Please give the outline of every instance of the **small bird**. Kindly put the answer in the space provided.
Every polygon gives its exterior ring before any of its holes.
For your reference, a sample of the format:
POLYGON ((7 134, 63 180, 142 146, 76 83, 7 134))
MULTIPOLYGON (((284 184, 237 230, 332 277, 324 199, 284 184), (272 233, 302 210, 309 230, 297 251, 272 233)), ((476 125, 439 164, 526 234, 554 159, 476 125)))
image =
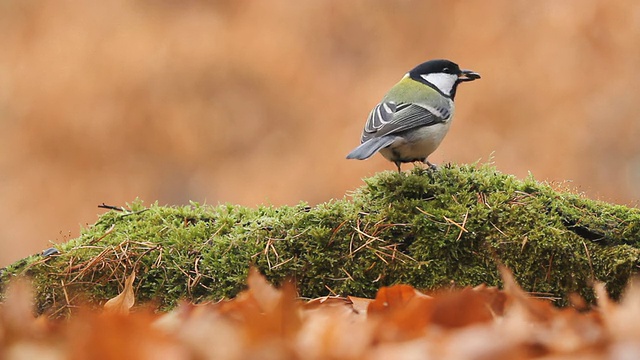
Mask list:
POLYGON ((364 160, 379 151, 387 160, 394 162, 400 173, 402 163, 421 161, 434 169, 436 167, 427 161, 427 157, 438 147, 449 129, 454 111, 454 99, 457 87, 460 83, 480 79, 480 74, 470 70, 461 70, 457 64, 450 61, 438 59, 425 62, 410 70, 384 97, 371 111, 364 127, 360 145, 349 153, 346 158, 364 160))

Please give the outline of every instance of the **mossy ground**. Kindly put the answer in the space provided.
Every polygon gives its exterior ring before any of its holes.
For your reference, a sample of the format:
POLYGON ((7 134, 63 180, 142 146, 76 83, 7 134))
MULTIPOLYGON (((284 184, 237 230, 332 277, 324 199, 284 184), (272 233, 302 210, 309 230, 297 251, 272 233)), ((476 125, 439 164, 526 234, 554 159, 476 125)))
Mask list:
POLYGON ((490 165, 443 166, 437 171, 417 168, 407 173, 383 172, 365 180, 365 185, 346 198, 310 207, 303 203, 296 206, 246 208, 232 205, 206 206, 194 203, 183 207, 144 206, 136 201, 127 212, 109 211, 77 238, 57 246, 60 254, 46 257, 35 255, 4 268, 1 284, 20 274, 31 275, 36 287, 39 311, 60 314, 80 301, 98 304, 118 294, 125 275, 137 271, 136 294, 138 302, 152 301, 164 308, 172 307, 180 298, 196 302, 232 297, 242 290, 249 267, 253 264, 273 282, 278 283, 287 278, 295 279, 301 297, 313 297, 334 294, 372 297, 380 286, 404 283, 423 289, 482 284, 501 285, 497 264, 502 263, 512 270, 521 286, 527 291, 558 299, 558 304, 565 304, 567 294, 578 293, 588 300, 594 299, 590 285, 593 280, 603 281, 614 298, 618 297, 629 279, 636 271, 640 256, 640 210, 591 200, 566 192, 559 192, 530 178, 523 181, 497 171, 490 165))

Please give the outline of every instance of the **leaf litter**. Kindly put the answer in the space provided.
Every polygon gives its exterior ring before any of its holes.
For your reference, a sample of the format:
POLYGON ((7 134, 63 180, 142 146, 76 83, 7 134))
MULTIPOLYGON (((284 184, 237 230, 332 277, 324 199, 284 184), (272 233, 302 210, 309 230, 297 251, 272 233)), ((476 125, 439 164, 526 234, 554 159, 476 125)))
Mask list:
POLYGON ((96 359, 248 359, 563 359, 640 358, 640 283, 632 281, 620 302, 614 302, 607 295, 604 284, 595 284, 594 289, 598 297, 597 306, 590 308, 574 296, 576 307, 556 308, 549 300, 533 297, 518 286, 509 270, 501 268, 504 290, 482 285, 473 288, 449 289, 425 294, 406 284, 380 288, 375 299, 333 296, 304 300, 299 298, 292 282, 286 282, 279 288, 274 287, 255 269, 250 270, 246 289, 233 299, 201 304, 184 302, 170 312, 159 312, 150 306, 134 305, 135 271, 129 275, 120 294, 106 302, 101 312, 83 307, 68 319, 55 319, 46 315, 34 316, 33 292, 27 280, 12 281, 0 306, 0 359, 38 358, 61 359, 89 358, 96 359))

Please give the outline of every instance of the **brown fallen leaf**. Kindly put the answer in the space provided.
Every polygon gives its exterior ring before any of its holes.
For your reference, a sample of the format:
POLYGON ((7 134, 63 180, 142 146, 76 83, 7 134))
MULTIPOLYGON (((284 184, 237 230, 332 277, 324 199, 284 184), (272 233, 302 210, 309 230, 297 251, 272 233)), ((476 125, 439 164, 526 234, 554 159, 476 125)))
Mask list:
POLYGON ((554 306, 548 301, 540 299, 536 299, 529 296, 516 282, 512 272, 507 268, 503 266, 499 266, 499 270, 504 284, 504 291, 508 296, 507 307, 520 307, 532 321, 546 321, 553 318, 555 311, 554 306))
POLYGON ((380 289, 374 301, 370 303, 367 309, 367 317, 375 323, 376 330, 374 332, 375 341, 404 341, 414 339, 424 335, 433 314, 433 298, 421 293, 408 285, 395 285, 391 287, 384 287, 380 289))
POLYGON ((500 316, 504 315, 505 307, 507 300, 507 296, 504 291, 501 290, 494 286, 489 287, 484 284, 480 284, 472 289, 477 292, 484 298, 487 305, 489 309, 494 316, 500 316))
POLYGON ((369 304, 375 300, 371 299, 365 298, 351 296, 347 296, 347 299, 351 301, 353 305, 352 304, 353 308, 357 313, 366 315, 369 304))
POLYGON ((10 341, 14 338, 29 337, 33 336, 37 331, 34 319, 34 295, 32 285, 24 278, 19 278, 10 282, 4 295, 4 300, 0 305, 0 344, 10 341))
POLYGON ((64 358, 73 360, 78 359, 168 359, 185 360, 194 358, 190 349, 181 344, 177 339, 153 325, 159 316, 145 309, 131 314, 108 311, 98 313, 84 309, 87 311, 81 311, 66 324, 64 328, 66 356, 64 358))
POLYGON ((303 304, 304 310, 311 310, 316 309, 320 307, 337 306, 352 306, 353 302, 347 297, 331 296, 326 296, 312 299, 303 304))
POLYGON ((128 314, 130 309, 134 305, 135 301, 135 295, 133 289, 133 283, 135 279, 135 270, 125 281, 125 285, 123 291, 115 297, 107 301, 104 305, 104 311, 111 313, 128 314))
POLYGON ((249 288, 246 293, 258 303, 260 307, 250 306, 239 306, 236 311, 240 313, 245 326, 246 333, 250 342, 257 342, 275 339, 281 340, 289 338, 296 332, 300 325, 300 305, 296 298, 296 292, 295 285, 290 282, 285 282, 281 289, 276 289, 261 275, 256 271, 251 273, 248 280, 249 288))
POLYGON ((460 290, 452 291, 445 291, 435 297, 432 302, 433 310, 431 316, 431 323, 446 328, 459 328, 475 324, 488 322, 494 319, 494 313, 491 308, 491 304, 487 298, 482 292, 467 287, 460 290))
POLYGON ((378 292, 374 301, 369 304, 367 310, 369 315, 379 314, 397 309, 401 309, 415 297, 429 297, 419 292, 409 285, 402 285, 396 285, 389 287, 382 287, 378 292))
POLYGON ((368 320, 366 314, 366 306, 362 313, 356 310, 353 303, 347 298, 340 298, 330 297, 320 304, 315 304, 310 307, 304 306, 301 325, 294 339, 297 357, 303 359, 362 359, 367 357, 363 356, 372 343, 372 334, 375 328, 375 321, 368 320))

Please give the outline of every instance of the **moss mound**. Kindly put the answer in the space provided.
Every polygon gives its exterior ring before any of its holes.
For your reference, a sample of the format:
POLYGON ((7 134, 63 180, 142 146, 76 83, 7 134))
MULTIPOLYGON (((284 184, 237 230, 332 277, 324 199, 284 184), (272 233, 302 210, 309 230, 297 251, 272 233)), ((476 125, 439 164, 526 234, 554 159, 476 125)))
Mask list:
POLYGON ((496 264, 502 263, 513 270, 517 280, 525 290, 555 299, 563 305, 568 294, 575 292, 592 301, 591 280, 603 281, 614 298, 618 297, 637 267, 640 256, 640 210, 591 200, 569 193, 559 192, 530 178, 523 181, 498 172, 491 165, 444 166, 436 171, 417 168, 408 173, 383 172, 365 180, 366 185, 345 199, 332 201, 313 207, 302 204, 295 206, 247 208, 233 205, 205 206, 194 203, 184 207, 143 206, 137 201, 126 211, 109 211, 77 238, 57 247, 59 254, 30 256, 2 270, 1 284, 20 274, 30 275, 36 284, 39 311, 60 314, 81 300, 98 304, 116 295, 125 276, 135 270, 137 302, 154 301, 164 308, 172 307, 179 298, 197 302, 235 296, 243 288, 249 265, 254 264, 273 282, 278 283, 288 277, 295 278, 301 297, 313 297, 334 294, 372 297, 380 286, 404 283, 423 289, 481 284, 500 285, 501 281, 496 264))

